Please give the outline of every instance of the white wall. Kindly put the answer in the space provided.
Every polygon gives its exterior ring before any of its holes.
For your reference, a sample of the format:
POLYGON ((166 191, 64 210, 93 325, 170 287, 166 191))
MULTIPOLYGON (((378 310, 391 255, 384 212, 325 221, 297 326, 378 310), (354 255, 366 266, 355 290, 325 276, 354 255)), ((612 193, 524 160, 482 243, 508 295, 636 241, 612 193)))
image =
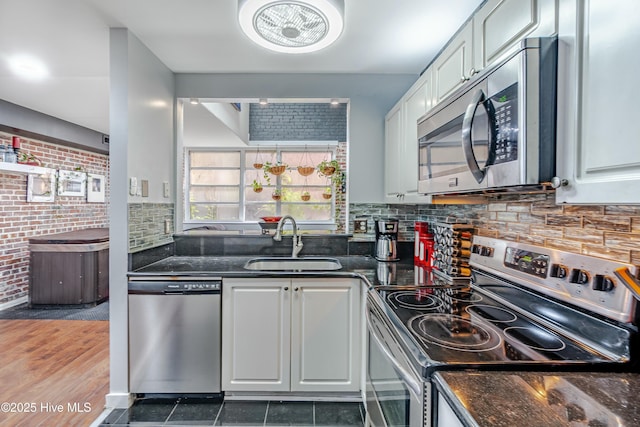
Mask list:
MULTIPOLYGON (((167 199, 162 196, 162 181, 175 182, 174 153, 174 74, 161 62, 132 34, 125 29, 110 29, 110 183, 111 187, 110 212, 110 392, 107 398, 107 407, 127 407, 129 402, 128 383, 127 273, 128 261, 128 202, 173 202, 173 196, 167 199), (149 197, 128 197, 128 179, 130 175, 149 180, 149 197)), ((170 193, 175 195, 175 186, 170 193)))
MULTIPOLYGON (((193 105, 188 102, 184 102, 183 111, 183 122, 184 130, 182 136, 182 146, 187 147, 246 147, 246 140, 248 137, 248 119, 243 121, 246 125, 240 123, 239 117, 235 121, 236 129, 231 129, 228 123, 234 126, 234 121, 224 122, 207 107, 210 105, 220 106, 220 104, 211 104, 205 105, 201 104, 193 105), (244 140, 237 134, 245 127, 245 138, 244 140)), ((218 108, 214 108, 214 111, 218 112, 218 108)), ((229 105, 229 108, 234 108, 229 105)))
POLYGON ((254 98, 350 98, 349 133, 349 201, 355 203, 384 202, 383 175, 384 117, 389 110, 417 79, 418 75, 330 74, 176 74, 176 96, 186 98, 196 97, 205 98, 227 98, 231 99, 254 98))
POLYGON ((216 103, 203 103, 204 107, 223 123, 227 125, 229 129, 235 133, 244 143, 248 143, 249 139, 249 109, 247 104, 245 104, 241 111, 237 111, 230 103, 224 103, 218 102, 216 103))

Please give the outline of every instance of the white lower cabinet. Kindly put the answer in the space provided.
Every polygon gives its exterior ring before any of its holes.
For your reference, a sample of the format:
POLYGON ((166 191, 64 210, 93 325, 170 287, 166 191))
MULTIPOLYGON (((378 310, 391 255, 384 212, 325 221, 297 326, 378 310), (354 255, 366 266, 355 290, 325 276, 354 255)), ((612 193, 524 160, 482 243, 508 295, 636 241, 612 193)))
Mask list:
POLYGON ((222 390, 227 391, 292 392, 355 392, 360 390, 362 338, 361 333, 361 307, 360 280, 347 278, 329 279, 233 278, 223 280, 222 306, 222 390))

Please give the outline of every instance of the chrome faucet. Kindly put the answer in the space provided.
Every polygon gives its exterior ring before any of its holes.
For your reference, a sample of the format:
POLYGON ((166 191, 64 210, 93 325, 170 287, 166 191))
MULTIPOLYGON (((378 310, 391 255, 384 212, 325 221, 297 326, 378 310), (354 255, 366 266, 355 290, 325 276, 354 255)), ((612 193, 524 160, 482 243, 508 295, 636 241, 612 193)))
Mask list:
POLYGON ((292 254, 292 258, 296 258, 303 247, 301 236, 298 236, 297 231, 297 225, 295 219, 289 215, 284 215, 279 221, 276 229, 276 233, 273 238, 276 241, 282 241, 282 229, 285 222, 288 218, 292 222, 293 234, 292 240, 293 240, 292 254))

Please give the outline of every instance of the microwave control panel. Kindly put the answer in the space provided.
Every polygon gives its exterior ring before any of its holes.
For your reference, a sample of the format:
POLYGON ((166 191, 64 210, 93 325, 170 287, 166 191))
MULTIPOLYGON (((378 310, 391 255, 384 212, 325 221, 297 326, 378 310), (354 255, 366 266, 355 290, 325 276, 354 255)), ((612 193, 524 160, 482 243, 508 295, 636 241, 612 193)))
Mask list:
POLYGON ((498 164, 518 160, 518 109, 517 105, 518 95, 518 86, 515 82, 514 84, 491 97, 489 101, 494 114, 493 123, 496 146, 493 164, 498 164))

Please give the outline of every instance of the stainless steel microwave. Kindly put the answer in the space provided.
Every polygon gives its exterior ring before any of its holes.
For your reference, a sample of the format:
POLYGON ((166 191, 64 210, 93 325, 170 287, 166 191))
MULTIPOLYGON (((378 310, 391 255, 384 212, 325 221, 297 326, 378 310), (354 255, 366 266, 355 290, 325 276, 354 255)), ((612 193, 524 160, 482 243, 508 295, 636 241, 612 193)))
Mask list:
POLYGON ((479 73, 444 101, 418 120, 419 170, 418 192, 424 194, 451 194, 503 189, 517 189, 550 181, 555 174, 556 134, 557 38, 532 38, 523 40, 517 51, 499 63, 479 73))

